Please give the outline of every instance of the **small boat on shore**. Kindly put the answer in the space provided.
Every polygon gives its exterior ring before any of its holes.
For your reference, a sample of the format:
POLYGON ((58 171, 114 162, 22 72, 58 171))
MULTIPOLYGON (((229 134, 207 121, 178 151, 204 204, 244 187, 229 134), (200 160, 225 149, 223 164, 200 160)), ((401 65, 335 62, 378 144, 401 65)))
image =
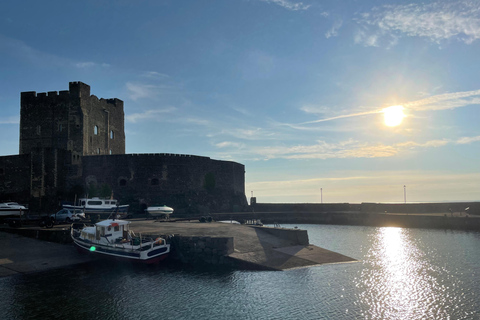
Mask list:
POLYGON ((5 203, 0 203, 0 216, 1 218, 14 217, 20 217, 28 210, 26 207, 15 202, 3 202, 5 203))
POLYGON ((165 205, 153 205, 144 210, 153 217, 161 217, 163 216, 168 219, 171 214, 173 214, 174 209, 165 205))
POLYGON ((118 205, 117 200, 111 199, 103 199, 96 197, 92 198, 83 198, 79 199, 77 203, 72 205, 68 204, 64 204, 63 207, 65 209, 81 211, 85 213, 85 215, 100 215, 105 217, 109 217, 110 215, 117 214, 117 218, 122 218, 127 216, 128 209, 129 205, 118 205))
POLYGON ((85 226, 80 229, 71 228, 71 236, 77 249, 81 252, 86 252, 100 256, 123 260, 147 263, 156 263, 166 258, 170 251, 170 246, 164 238, 160 237, 154 238, 135 234, 129 227, 130 221, 108 219, 97 223, 93 226, 85 226))

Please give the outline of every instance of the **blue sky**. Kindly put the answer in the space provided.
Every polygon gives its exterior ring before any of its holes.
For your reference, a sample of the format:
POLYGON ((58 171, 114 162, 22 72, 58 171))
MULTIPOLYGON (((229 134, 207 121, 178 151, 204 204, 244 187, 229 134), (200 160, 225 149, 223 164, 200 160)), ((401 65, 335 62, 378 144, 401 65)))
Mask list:
POLYGON ((404 184, 408 201, 480 201, 480 3, 476 1, 384 1, 244 0, 64 1, 4 1, 0 5, 0 155, 18 154, 20 91, 68 91, 68 81, 81 81, 90 85, 92 94, 102 98, 119 98, 125 102, 126 153, 174 153, 198 155, 239 162, 246 166, 246 196, 254 195, 262 202, 404 202, 404 184), (385 107, 403 105, 403 118, 398 126, 385 126, 385 107))

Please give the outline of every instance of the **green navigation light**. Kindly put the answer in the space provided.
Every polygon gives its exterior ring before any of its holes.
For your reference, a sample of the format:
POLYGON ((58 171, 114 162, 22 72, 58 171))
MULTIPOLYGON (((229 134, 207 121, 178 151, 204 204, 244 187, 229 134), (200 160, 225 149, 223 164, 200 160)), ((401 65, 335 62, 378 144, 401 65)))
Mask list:
POLYGON ((97 247, 93 246, 91 247, 90 248, 91 253, 92 252, 96 250, 96 248, 97 247))

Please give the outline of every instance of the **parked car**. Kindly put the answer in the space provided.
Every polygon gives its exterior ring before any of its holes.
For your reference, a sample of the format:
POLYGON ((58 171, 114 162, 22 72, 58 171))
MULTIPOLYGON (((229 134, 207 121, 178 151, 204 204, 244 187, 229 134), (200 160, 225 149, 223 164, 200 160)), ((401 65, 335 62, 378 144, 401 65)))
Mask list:
POLYGON ((65 209, 61 209, 61 210, 56 213, 57 214, 52 214, 50 217, 54 218, 56 222, 59 222, 64 221, 70 223, 68 222, 77 221, 83 219, 85 219, 85 214, 82 212, 77 212, 79 211, 74 212, 73 210, 65 209))

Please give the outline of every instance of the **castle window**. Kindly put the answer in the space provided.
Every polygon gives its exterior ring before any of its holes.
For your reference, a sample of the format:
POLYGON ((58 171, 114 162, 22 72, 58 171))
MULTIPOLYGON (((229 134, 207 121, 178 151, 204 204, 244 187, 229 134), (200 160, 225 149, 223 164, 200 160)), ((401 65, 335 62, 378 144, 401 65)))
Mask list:
POLYGON ((151 180, 151 185, 159 185, 159 179, 155 178, 151 180))
POLYGON ((94 126, 94 135, 98 135, 98 126, 94 126))
POLYGON ((114 132, 112 129, 110 132, 110 139, 114 139, 114 132))
POLYGON ((60 123, 58 126, 58 131, 61 132, 63 131, 63 125, 60 123))
POLYGON ((121 179, 119 182, 119 186, 126 186, 127 182, 125 179, 121 179))
POLYGON ((36 133, 37 135, 41 135, 41 127, 39 124, 36 129, 36 133))
POLYGON ((111 154, 112 156, 112 152, 113 153, 111 149, 109 151, 110 156, 111 154))
POLYGON ((97 154, 100 154, 100 148, 97 148, 96 151, 97 154))

